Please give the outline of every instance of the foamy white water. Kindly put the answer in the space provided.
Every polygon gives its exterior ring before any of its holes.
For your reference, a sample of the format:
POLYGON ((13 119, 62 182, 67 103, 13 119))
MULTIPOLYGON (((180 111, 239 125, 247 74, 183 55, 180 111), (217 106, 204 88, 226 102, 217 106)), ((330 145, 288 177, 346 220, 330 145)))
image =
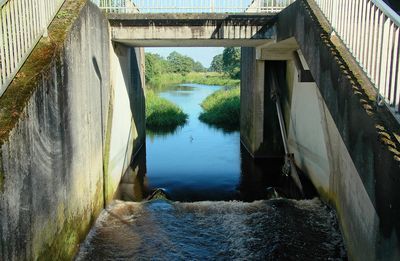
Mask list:
POLYGON ((331 210, 318 199, 297 201, 285 199, 274 199, 249 203, 239 202, 206 202, 186 203, 157 201, 138 203, 115 201, 100 216, 77 255, 77 260, 340 260, 347 259, 345 249, 334 211, 331 210))

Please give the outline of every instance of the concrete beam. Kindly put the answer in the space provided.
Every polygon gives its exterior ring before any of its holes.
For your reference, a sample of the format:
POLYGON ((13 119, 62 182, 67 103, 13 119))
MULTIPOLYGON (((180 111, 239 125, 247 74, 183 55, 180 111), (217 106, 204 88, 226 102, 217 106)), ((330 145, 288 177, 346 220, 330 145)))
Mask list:
POLYGON ((257 59, 260 60, 282 61, 287 60, 291 60, 294 58, 293 54, 294 50, 295 52, 299 47, 295 39, 296 38, 289 38, 289 39, 282 41, 278 42, 274 41, 270 41, 261 46, 260 45, 257 49, 257 59))
POLYGON ((252 47, 265 44, 273 39, 275 34, 272 17, 263 15, 246 15, 206 14, 116 14, 108 16, 111 26, 111 33, 113 41, 123 43, 132 46, 196 46, 248 46, 252 47))
POLYGON ((240 40, 234 39, 179 39, 179 41, 172 39, 144 39, 140 40, 136 39, 130 39, 128 40, 113 40, 115 42, 123 44, 134 47, 235 47, 239 46, 244 47, 255 47, 266 43, 273 40, 262 40, 244 39, 240 40))

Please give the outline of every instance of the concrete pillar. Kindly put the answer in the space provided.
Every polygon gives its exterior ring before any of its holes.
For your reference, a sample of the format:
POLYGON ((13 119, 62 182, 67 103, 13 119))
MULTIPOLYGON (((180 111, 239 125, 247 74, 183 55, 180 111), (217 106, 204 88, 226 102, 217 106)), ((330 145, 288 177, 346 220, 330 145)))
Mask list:
POLYGON ((281 157, 283 154, 282 144, 276 112, 275 106, 270 97, 270 88, 266 85, 266 81, 265 77, 266 73, 265 61, 258 61, 256 58, 256 48, 242 48, 241 91, 241 140, 243 144, 253 157, 281 157))

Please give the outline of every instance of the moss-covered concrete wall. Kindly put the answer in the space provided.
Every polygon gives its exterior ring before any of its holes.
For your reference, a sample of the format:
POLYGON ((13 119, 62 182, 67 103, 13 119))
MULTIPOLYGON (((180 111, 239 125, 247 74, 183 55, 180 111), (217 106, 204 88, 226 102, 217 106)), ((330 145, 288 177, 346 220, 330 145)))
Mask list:
MULTIPOLYGON (((112 82, 111 72, 119 65, 111 63, 114 50, 110 40, 109 23, 100 10, 89 1, 79 0, 67 0, 49 28, 49 37, 42 39, 6 92, 0 99, 0 260, 70 260, 75 253, 79 244, 85 237, 91 225, 105 204, 105 189, 111 180, 107 178, 110 150, 123 151, 127 154, 119 160, 125 163, 118 170, 122 172, 131 159, 133 152, 139 148, 144 134, 144 121, 130 119, 144 115, 144 104, 141 80, 142 70, 140 65, 141 55, 137 58, 132 55, 125 59, 130 69, 124 69, 131 81, 112 82), (116 143, 112 137, 112 131, 121 129, 128 129, 120 138, 126 143, 116 143), (118 99, 126 99, 128 107, 118 108, 116 95, 123 95, 118 99), (115 115, 128 115, 128 120, 121 118, 115 121, 115 115), (118 88, 125 89, 125 93, 116 92, 118 88), (137 130, 134 134, 130 129, 137 130)), ((130 53, 140 53, 140 49, 128 49, 130 53)), ((119 175, 114 175, 113 182, 119 181, 119 175)), ((111 196, 114 191, 107 191, 111 196)))

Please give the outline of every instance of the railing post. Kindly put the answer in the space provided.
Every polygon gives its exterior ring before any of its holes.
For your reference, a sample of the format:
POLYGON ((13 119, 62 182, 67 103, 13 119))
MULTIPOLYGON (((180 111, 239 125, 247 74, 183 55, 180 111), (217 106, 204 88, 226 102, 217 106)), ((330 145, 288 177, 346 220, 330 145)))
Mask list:
POLYGON ((46 7, 44 1, 42 0, 43 1, 39 1, 39 13, 43 15, 40 15, 40 28, 43 28, 43 37, 48 37, 48 33, 46 19, 46 7))

